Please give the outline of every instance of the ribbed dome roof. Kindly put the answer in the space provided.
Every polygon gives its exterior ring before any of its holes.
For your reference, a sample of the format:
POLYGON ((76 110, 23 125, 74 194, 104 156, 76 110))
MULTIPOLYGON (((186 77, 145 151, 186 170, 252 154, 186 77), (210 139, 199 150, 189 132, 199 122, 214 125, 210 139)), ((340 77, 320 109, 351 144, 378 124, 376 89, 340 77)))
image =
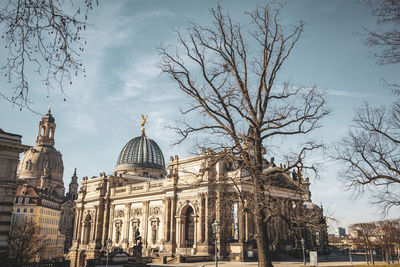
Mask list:
POLYGON ((134 138, 129 141, 124 147, 120 153, 117 164, 116 169, 118 169, 121 167, 139 167, 163 170, 165 170, 165 164, 163 155, 161 150, 155 141, 149 138, 145 134, 142 135, 134 138))

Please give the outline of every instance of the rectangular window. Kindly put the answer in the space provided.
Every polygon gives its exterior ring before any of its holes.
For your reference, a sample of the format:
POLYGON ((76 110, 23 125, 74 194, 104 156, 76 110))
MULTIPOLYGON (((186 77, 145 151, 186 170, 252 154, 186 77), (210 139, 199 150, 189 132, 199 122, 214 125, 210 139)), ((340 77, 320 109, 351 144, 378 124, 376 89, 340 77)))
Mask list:
POLYGON ((25 204, 29 204, 29 198, 25 198, 25 204))

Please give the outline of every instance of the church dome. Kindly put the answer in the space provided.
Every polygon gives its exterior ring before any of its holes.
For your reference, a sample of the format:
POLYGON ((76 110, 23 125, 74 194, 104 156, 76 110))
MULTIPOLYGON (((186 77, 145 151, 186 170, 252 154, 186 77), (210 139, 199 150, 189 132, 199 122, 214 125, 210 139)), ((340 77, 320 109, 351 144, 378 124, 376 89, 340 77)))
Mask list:
POLYGON ((19 164, 18 175, 19 179, 34 178, 40 178, 43 174, 45 168, 48 168, 51 173, 51 177, 62 182, 63 174, 64 167, 61 153, 52 146, 44 145, 36 145, 31 148, 25 152, 19 164))
MULTIPOLYGON (((120 153, 115 171, 127 170, 128 171, 141 169, 158 170, 165 172, 165 163, 163 155, 161 150, 155 141, 149 138, 143 133, 142 135, 134 138, 129 141, 124 147, 120 153)), ((137 173, 142 175, 144 173, 137 173)), ((148 176, 154 176, 153 174, 148 176)))

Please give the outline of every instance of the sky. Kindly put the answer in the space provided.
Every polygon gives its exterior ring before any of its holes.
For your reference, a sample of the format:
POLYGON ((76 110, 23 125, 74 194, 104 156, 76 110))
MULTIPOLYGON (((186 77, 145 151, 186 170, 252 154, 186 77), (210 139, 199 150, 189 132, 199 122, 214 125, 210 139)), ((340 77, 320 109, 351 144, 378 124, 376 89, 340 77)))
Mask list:
MULTIPOLYGON (((117 0, 113 1, 101 1, 89 14, 88 22, 90 26, 83 34, 87 42, 82 58, 86 68, 86 77, 78 76, 65 89, 65 96, 55 90, 48 93, 35 72, 30 72, 29 76, 32 80, 30 95, 32 109, 42 114, 37 114, 25 109, 21 110, 4 100, 0 99, 0 127, 5 131, 22 135, 24 145, 34 145, 41 116, 46 113, 50 103, 57 126, 55 133, 56 148, 62 153, 64 164, 64 183, 66 188, 75 168, 80 179, 84 176, 93 177, 101 172, 112 173, 121 150, 128 141, 140 134, 141 113, 148 115, 146 134, 158 143, 164 154, 165 162, 169 161, 170 156, 177 155, 181 158, 188 156, 192 147, 189 143, 172 146, 178 135, 166 127, 182 118, 178 110, 189 103, 189 99, 178 90, 177 85, 161 72, 157 65, 160 59, 156 48, 162 43, 175 47, 177 40, 174 29, 185 29, 192 22, 208 26, 210 22, 209 9, 217 5, 217 1, 203 1, 185 0, 160 1, 117 0)), ((328 146, 345 136, 356 108, 367 102, 374 106, 389 106, 394 98, 390 90, 383 86, 382 79, 395 82, 399 72, 399 65, 380 66, 376 64, 370 50, 363 45, 362 27, 372 28, 376 27, 375 19, 364 6, 357 1, 341 0, 333 1, 306 0, 302 1, 288 1, 281 18, 283 24, 296 24, 300 19, 306 23, 305 30, 301 38, 280 74, 280 80, 289 80, 297 85, 310 86, 316 85, 328 92, 327 101, 333 113, 322 122, 322 128, 316 133, 328 146)), ((329 215, 337 220, 330 225, 346 227, 352 223, 381 219, 379 210, 371 204, 368 191, 362 198, 355 198, 352 192, 346 191, 339 174, 340 164, 321 154, 313 155, 312 160, 325 164, 318 179, 311 181, 312 201, 322 205, 329 215)), ((224 0, 220 4, 235 20, 246 23, 245 11, 252 10, 263 1, 224 0)), ((0 87, 3 93, 12 88, 3 77, 0 81, 0 87)), ((389 217, 398 216, 399 209, 390 211, 389 217)), ((5 58, 7 51, 2 48, 0 58, 5 58)), ((291 144, 281 143, 274 144, 284 148, 291 144)))

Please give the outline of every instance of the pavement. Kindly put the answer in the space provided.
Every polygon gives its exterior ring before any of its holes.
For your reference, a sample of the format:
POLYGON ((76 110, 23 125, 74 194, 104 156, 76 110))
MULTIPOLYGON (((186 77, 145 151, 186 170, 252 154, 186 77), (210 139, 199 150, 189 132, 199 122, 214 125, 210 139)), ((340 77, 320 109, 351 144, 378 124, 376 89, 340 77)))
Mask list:
MULTIPOLYGON (((352 255, 352 262, 351 262, 348 254, 331 254, 327 257, 323 256, 318 256, 318 266, 346 266, 359 265, 366 264, 364 255, 360 254, 356 255, 352 255)), ((159 267, 177 266, 184 267, 214 267, 216 262, 196 262, 194 263, 185 263, 155 264, 148 264, 148 266, 159 267)), ((219 261, 217 266, 226 267, 231 267, 229 266, 238 267, 254 267, 259 264, 256 262, 239 262, 223 261, 219 261)), ((290 261, 274 261, 272 262, 275 267, 304 267, 302 260, 294 260, 290 261)), ((382 259, 377 258, 375 261, 376 264, 383 264, 384 262, 378 260, 382 259)), ((310 267, 309 259, 307 258, 306 266, 310 267)))
MULTIPOLYGON (((161 265, 163 264, 149 264, 149 266, 158 267, 174 266, 187 267, 211 267, 215 266, 215 262, 199 262, 195 263, 176 263, 161 265)), ((229 266, 238 267, 254 267, 259 264, 256 262, 229 262, 221 261, 223 262, 218 262, 218 266, 225 267, 231 267, 229 266)), ((319 262, 317 266, 351 266, 356 265, 367 264, 364 262, 353 262, 353 265, 349 262, 319 262)), ((305 266, 299 262, 273 262, 273 266, 278 267, 297 267, 310 266, 308 262, 305 266)), ((376 262, 376 264, 383 263, 384 262, 376 262)))

